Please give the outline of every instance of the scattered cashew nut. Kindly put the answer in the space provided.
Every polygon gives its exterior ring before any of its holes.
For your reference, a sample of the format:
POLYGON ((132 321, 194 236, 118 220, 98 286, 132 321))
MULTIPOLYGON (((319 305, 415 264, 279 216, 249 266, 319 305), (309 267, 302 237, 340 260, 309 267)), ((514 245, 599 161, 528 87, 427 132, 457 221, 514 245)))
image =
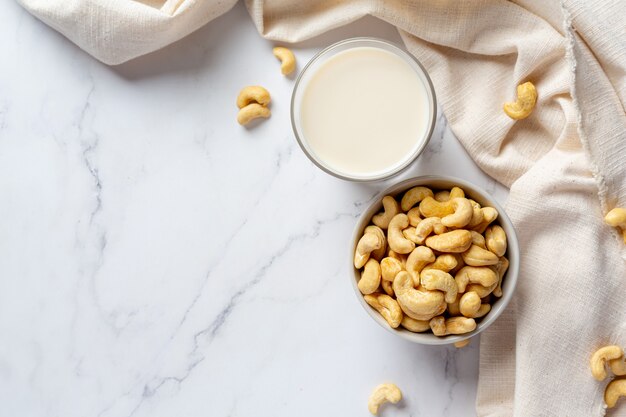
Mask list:
POLYGON ((387 229, 390 222, 392 218, 400 212, 400 207, 398 203, 393 196, 385 196, 382 200, 383 209, 384 209, 383 213, 376 214, 372 217, 372 221, 374 224, 382 229, 387 229))
POLYGON ((617 379, 610 382, 607 386, 605 390, 604 399, 606 404, 608 408, 613 408, 616 404, 620 397, 626 396, 626 379, 617 379))
POLYGON ((400 254, 409 254, 415 247, 415 243, 405 238, 401 231, 409 226, 408 216, 403 213, 399 213, 392 218, 388 225, 388 234, 387 239, 389 247, 394 251, 400 254))
POLYGON ((260 86, 245 86, 240 92, 237 98, 237 104, 238 108, 242 109, 248 105, 252 103, 256 103, 264 107, 265 107, 270 103, 271 99, 269 92, 264 87, 260 86))
POLYGON ((605 364, 609 361, 619 359, 623 357, 624 353, 622 348, 616 345, 611 345, 600 348, 591 356, 590 363, 591 372, 593 376, 596 380, 600 381, 604 380, 607 376, 607 372, 605 368, 605 364))
POLYGON ((402 320, 403 314, 397 301, 388 295, 384 294, 377 293, 373 294, 364 295, 364 300, 372 307, 378 311, 392 328, 397 328, 400 324, 402 320))
POLYGON ((361 277, 357 285, 362 294, 371 294, 375 292, 378 288, 380 284, 381 276, 381 270, 379 262, 372 258, 367 261, 364 267, 361 277))
POLYGON ((472 339, 467 339, 457 342, 455 342, 454 345, 455 347, 460 349, 461 348, 465 347, 470 344, 470 340, 472 339))
POLYGON ((622 230, 624 242, 626 245, 626 208, 614 208, 606 215, 604 219, 606 224, 614 227, 618 227, 622 230))
POLYGON ((384 383, 376 387, 370 396, 368 402, 368 411, 374 415, 377 415, 381 405, 387 402, 394 403, 398 403, 402 398, 402 393, 396 385, 392 383, 384 383))
POLYGON ((440 252, 455 253, 461 253, 466 251, 471 246, 472 240, 472 236, 470 231, 460 229, 438 235, 428 237, 425 241, 426 245, 435 250, 440 252))
POLYGON ((505 113, 514 120, 520 120, 529 116, 532 112, 536 104, 537 96, 537 92, 535 87, 530 81, 517 86, 517 100, 514 102, 506 102, 503 107, 505 113))
POLYGON ((296 60, 294 55, 292 51, 284 47, 274 47, 273 52, 274 56, 278 58, 281 62, 281 71, 283 75, 287 75, 294 71, 296 67, 296 60))
POLYGON ((239 124, 243 125, 247 124, 253 120, 259 118, 268 118, 271 116, 271 112, 268 108, 261 105, 257 103, 252 103, 239 110, 237 116, 237 120, 239 124))

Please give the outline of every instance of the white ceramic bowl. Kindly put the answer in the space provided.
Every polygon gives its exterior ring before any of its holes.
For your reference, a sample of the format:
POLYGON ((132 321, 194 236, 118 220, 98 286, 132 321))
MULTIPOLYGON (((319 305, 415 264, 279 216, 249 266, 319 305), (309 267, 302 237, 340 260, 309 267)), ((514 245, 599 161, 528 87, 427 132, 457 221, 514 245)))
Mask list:
POLYGON ((519 270, 519 246, 515 230, 510 220, 504 210, 493 197, 479 187, 466 181, 454 177, 438 176, 422 176, 403 181, 381 192, 373 204, 364 211, 358 220, 351 243, 349 260, 352 273, 350 278, 358 301, 371 317, 380 325, 389 331, 405 339, 416 343, 432 345, 440 345, 449 344, 465 340, 480 333, 492 324, 504 310, 510 301, 516 286, 519 270), (370 223, 372 216, 382 210, 382 198, 386 195, 398 196, 414 186, 425 186, 435 189, 450 189, 454 186, 462 187, 467 196, 473 199, 483 206, 492 206, 500 213, 494 224, 499 224, 506 232, 508 244, 506 255, 510 263, 508 270, 503 278, 502 285, 503 296, 493 301, 491 311, 484 317, 477 321, 477 326, 474 331, 462 335, 436 336, 429 332, 425 333, 413 333, 401 327, 395 329, 391 328, 380 314, 366 303, 357 286, 361 273, 353 266, 354 252, 365 227, 370 223))

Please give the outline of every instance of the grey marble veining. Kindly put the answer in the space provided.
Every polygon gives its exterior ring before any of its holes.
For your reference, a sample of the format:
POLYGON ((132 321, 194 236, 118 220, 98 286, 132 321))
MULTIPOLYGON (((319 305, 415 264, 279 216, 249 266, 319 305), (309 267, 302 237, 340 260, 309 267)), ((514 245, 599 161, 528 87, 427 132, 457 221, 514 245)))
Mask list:
MULTIPOLYGON (((117 67, 104 67, 9 1, 0 17, 0 42, 5 58, 0 68, 0 380, 0 417, 57 416, 65 417, 367 415, 366 403, 370 390, 383 380, 395 381, 406 395, 399 407, 386 407, 384 416, 473 416, 479 354, 476 340, 467 348, 417 346, 395 337, 374 323, 358 305, 349 282, 347 243, 358 216, 386 185, 419 174, 448 174, 470 179, 503 201, 508 191, 477 169, 458 142, 440 111, 433 137, 422 157, 396 179, 366 186, 340 181, 321 172, 303 155, 292 136, 289 118, 289 101, 293 80, 281 76, 269 42, 259 37, 242 5, 192 35, 164 50, 117 67), (272 91, 272 118, 248 130, 236 124, 235 97, 241 86, 260 83, 272 91)), ((345 37, 371 35, 401 41, 394 27, 368 18, 296 46, 300 66, 322 47, 345 37)))

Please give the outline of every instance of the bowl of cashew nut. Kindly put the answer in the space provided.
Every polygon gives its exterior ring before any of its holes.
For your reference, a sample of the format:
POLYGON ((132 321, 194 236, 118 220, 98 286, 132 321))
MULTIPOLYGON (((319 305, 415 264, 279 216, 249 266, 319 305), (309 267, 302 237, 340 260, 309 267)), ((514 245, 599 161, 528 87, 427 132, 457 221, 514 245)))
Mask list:
POLYGON ((441 176, 422 176, 401 182, 382 192, 361 216, 357 223, 352 241, 350 262, 353 273, 351 280, 358 300, 371 317, 381 326, 404 339, 423 344, 438 345, 464 342, 487 328, 504 311, 515 290, 519 268, 519 246, 513 225, 501 206, 486 191, 464 180, 441 176))

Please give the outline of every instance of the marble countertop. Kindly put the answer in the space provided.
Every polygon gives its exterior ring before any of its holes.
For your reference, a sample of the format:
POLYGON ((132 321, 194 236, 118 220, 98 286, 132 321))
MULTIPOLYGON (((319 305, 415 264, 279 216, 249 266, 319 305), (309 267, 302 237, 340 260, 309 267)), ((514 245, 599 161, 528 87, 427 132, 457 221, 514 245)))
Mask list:
MULTIPOLYGON (((419 346, 403 340, 380 328, 359 306, 349 282, 348 243, 359 212, 390 182, 422 174, 450 174, 476 182, 503 201, 508 191, 480 172, 459 144, 441 115, 427 151, 400 177, 386 183, 359 185, 338 180, 318 170, 302 153, 292 135, 288 104, 294 80, 280 76, 279 64, 271 54, 272 43, 259 37, 242 4, 187 38, 163 50, 117 67, 103 66, 12 2, 6 3, 0 16, 0 44, 4 57, 0 70, 0 363, 0 416, 125 417, 138 416, 367 416, 366 399, 374 386, 389 379, 399 385, 406 397, 399 407, 386 407, 384 416, 473 416, 478 366, 478 340, 466 348, 419 346), (273 93, 272 118, 248 130, 236 124, 235 98, 241 86, 263 84, 273 93)), ((294 47, 301 66, 324 46, 347 37, 369 35, 401 42, 395 28, 370 17, 294 47)))

